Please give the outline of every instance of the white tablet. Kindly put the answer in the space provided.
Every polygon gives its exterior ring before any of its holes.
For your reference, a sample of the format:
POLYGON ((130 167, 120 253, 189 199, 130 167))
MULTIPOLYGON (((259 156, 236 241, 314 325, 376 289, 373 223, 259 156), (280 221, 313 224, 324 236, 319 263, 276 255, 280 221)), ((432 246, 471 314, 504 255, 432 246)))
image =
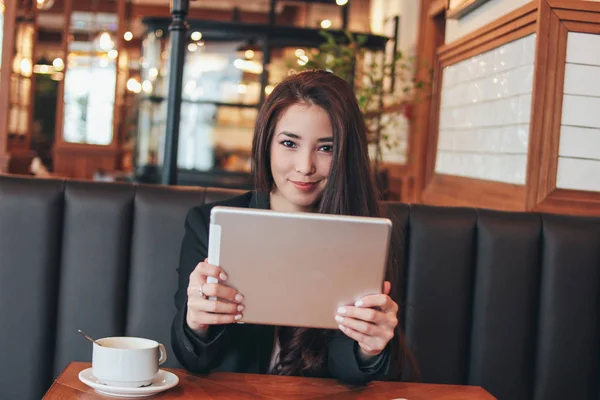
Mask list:
POLYGON ((235 288, 245 296, 242 323, 336 329, 338 325, 334 318, 338 307, 353 304, 361 297, 382 292, 390 241, 392 222, 386 218, 355 217, 312 213, 285 213, 268 210, 215 206, 211 212, 208 262, 223 268, 230 278, 224 283, 235 288))

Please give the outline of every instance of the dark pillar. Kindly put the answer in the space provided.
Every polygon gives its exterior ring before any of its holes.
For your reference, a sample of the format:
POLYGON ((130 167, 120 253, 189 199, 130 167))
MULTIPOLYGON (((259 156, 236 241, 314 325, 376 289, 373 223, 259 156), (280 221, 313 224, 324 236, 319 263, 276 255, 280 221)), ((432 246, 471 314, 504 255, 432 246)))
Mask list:
POLYGON ((275 26, 276 18, 276 9, 275 11, 276 5, 276 0, 270 0, 269 17, 269 24, 271 27, 275 26))
MULTIPOLYGON (((263 66, 263 71, 260 78, 261 86, 261 90, 259 102, 260 107, 264 103, 266 96, 265 89, 268 84, 269 75, 268 68, 271 61, 270 56, 271 49, 270 48, 270 33, 262 37, 263 66)), ((275 10, 276 4, 276 0, 270 0, 269 19, 269 25, 271 30, 276 24, 276 14, 275 10)))
POLYGON ((177 173, 178 143, 180 123, 182 91, 183 69, 185 57, 186 39, 188 26, 186 22, 186 18, 189 10, 189 0, 171 0, 171 6, 172 22, 169 28, 171 45, 168 98, 167 111, 167 118, 164 159, 161 182, 167 185, 177 185, 177 173))
MULTIPOLYGON (((394 20, 394 27, 393 46, 393 50, 392 55, 394 60, 395 60, 396 54, 398 50, 399 33, 400 23, 400 17, 395 15, 394 20)), ((395 87, 396 61, 394 61, 391 67, 391 78, 390 93, 394 93, 395 87)))
POLYGON ((349 16, 349 6, 350 2, 349 2, 342 6, 341 5, 342 11, 342 30, 344 30, 344 31, 348 30, 349 16))

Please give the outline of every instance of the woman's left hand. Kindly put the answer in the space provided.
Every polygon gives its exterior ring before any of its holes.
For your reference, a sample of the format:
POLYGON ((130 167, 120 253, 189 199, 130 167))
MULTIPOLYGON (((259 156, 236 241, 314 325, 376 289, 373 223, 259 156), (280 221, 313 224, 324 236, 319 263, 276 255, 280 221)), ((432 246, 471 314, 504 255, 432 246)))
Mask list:
POLYGON ((391 287, 391 283, 387 281, 384 283, 383 294, 373 295, 367 296, 356 302, 354 306, 347 306, 339 308, 336 320, 339 324, 339 329, 349 337, 357 341, 362 351, 368 356, 375 356, 380 354, 385 348, 387 344, 394 336, 394 330, 398 323, 397 316, 398 306, 389 296, 391 287))

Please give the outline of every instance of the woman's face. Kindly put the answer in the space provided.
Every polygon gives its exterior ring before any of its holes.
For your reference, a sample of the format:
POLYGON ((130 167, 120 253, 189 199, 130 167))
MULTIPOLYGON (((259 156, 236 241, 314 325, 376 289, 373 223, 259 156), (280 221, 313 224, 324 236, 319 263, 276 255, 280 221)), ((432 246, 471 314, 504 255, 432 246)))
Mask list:
POLYGON ((304 103, 299 103, 291 106, 283 113, 276 126, 270 147, 271 171, 274 181, 275 187, 271 196, 271 208, 280 211, 310 211, 312 207, 320 198, 326 185, 330 171, 333 152, 333 131, 329 116, 321 107, 304 103))

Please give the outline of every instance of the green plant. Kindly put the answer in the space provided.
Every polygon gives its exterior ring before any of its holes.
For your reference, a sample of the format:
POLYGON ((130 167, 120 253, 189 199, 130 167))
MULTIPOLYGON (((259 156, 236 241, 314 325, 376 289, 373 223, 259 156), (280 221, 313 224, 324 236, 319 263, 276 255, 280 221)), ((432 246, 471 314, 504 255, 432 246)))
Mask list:
POLYGON ((325 40, 321 46, 308 53, 297 55, 288 65, 292 70, 324 69, 336 74, 352 84, 367 126, 369 143, 375 147, 375 163, 381 160, 383 147, 390 150, 399 148, 400 144, 396 136, 390 133, 400 128, 401 115, 411 121, 413 108, 419 94, 425 86, 425 82, 414 80, 415 61, 413 57, 409 57, 399 50, 390 55, 384 51, 372 52, 366 46, 367 36, 347 32, 342 36, 336 36, 327 31, 320 32, 325 40))

